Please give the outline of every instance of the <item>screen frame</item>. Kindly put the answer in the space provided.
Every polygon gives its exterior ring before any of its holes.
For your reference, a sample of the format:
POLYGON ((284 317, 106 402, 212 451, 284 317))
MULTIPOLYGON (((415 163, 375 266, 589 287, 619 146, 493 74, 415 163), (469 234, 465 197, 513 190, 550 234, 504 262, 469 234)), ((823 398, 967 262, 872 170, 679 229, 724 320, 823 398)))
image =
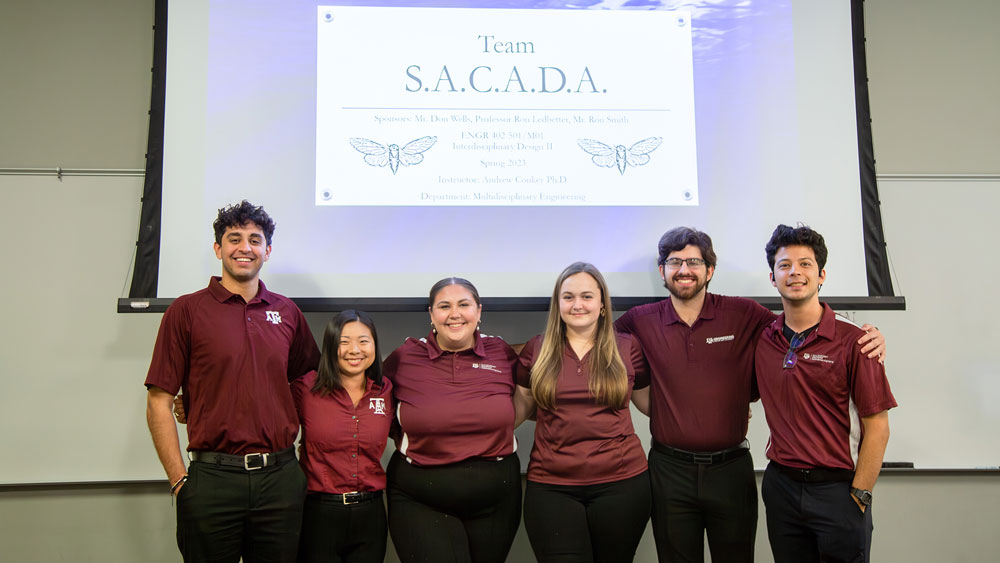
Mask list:
MULTIPOLYGON (((165 112, 168 0, 155 0, 155 12, 152 81, 145 173, 135 262, 128 297, 118 299, 118 313, 164 312, 173 299, 156 297, 159 269, 163 173, 164 119, 165 112)), ((850 0, 852 33, 858 154, 862 210, 862 224, 868 291, 868 297, 825 297, 821 300, 840 310, 905 310, 905 297, 894 295, 883 227, 875 168, 865 49, 863 0, 850 0)), ((425 311, 427 301, 422 298, 406 297, 307 298, 291 296, 302 310, 308 312, 330 312, 359 307, 370 311, 389 312, 425 311)), ((483 302, 490 310, 507 311, 539 311, 548 309, 548 297, 525 296, 496 298, 484 297, 483 302)), ((663 296, 614 298, 615 308, 621 311, 636 305, 662 300, 663 296)), ((780 299, 775 296, 760 297, 748 296, 772 310, 780 310, 780 299)))

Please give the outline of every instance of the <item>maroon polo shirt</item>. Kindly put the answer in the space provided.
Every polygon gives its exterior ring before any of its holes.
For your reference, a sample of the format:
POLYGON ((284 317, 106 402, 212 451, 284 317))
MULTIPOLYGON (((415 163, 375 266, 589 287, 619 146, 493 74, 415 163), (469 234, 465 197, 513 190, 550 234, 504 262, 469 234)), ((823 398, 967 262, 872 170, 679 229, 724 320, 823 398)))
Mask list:
POLYGON ((513 433, 514 413, 513 400, 516 354, 502 339, 476 333, 474 347, 458 352, 441 351, 432 333, 421 339, 409 338, 384 361, 383 372, 393 383, 397 420, 403 433, 396 441, 396 449, 416 465, 432 466, 448 464, 479 457, 493 458, 511 455, 516 449, 513 433))
POLYGON ((824 303, 823 317, 819 325, 796 351, 797 358, 792 368, 782 368, 790 344, 782 333, 784 315, 780 316, 766 328, 757 345, 755 364, 758 384, 771 436, 766 457, 783 465, 800 468, 820 467, 854 469, 862 436, 860 418, 887 410, 897 405, 889 387, 883 364, 860 353, 861 344, 856 343, 865 332, 847 319, 838 316, 824 303))
POLYGON ((299 452, 300 464, 307 478, 308 491, 336 494, 359 491, 376 491, 385 489, 386 478, 381 462, 393 416, 392 383, 385 379, 380 387, 367 378, 365 392, 355 408, 347 390, 339 389, 325 396, 311 392, 318 374, 313 371, 291 383, 291 388, 302 427, 299 452))
POLYGON ((212 277, 206 289, 176 298, 162 318, 145 384, 175 395, 183 387, 188 436, 188 449, 192 451, 210 451, 238 454, 279 451, 291 447, 298 432, 298 421, 289 385, 290 381, 316 368, 320 354, 303 315, 291 300, 271 292, 260 281, 258 294, 248 303, 222 286, 218 277, 212 277))
MULTIPOLYGON (((629 406, 632 389, 645 388, 649 383, 646 362, 637 342, 630 335, 616 334, 619 352, 625 365, 628 379, 628 391, 625 402, 617 409, 596 402, 589 389, 590 371, 590 351, 579 359, 568 344, 563 347, 562 366, 556 385, 555 409, 537 409, 534 443, 531 454, 527 477, 531 481, 550 484, 579 486, 618 481, 640 474, 647 469, 647 462, 640 442, 634 431, 629 406)), ((519 386, 530 388, 530 372, 542 344, 542 335, 529 341, 521 352, 517 375, 519 386)))
POLYGON ((678 317, 670 298, 655 303, 638 306, 628 311, 616 321, 616 330, 634 335, 640 343, 650 365, 651 377, 651 399, 650 428, 653 439, 662 444, 689 451, 710 452, 736 447, 745 439, 748 428, 748 404, 757 399, 753 375, 754 349, 759 334, 776 316, 753 300, 707 293, 703 307, 693 326, 688 326, 678 317))

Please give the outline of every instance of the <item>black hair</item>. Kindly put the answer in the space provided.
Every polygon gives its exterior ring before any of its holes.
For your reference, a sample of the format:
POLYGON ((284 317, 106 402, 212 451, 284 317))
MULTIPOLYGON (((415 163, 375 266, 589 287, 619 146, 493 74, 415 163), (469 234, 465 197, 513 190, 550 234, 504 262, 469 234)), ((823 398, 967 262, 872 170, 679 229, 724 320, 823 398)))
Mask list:
POLYGON ((340 370, 338 366, 338 353, 340 341, 344 326, 352 322, 359 322, 368 327, 372 335, 374 346, 374 360, 372 364, 365 372, 365 376, 379 386, 382 386, 382 363, 376 328, 374 322, 368 314, 363 311, 349 309, 339 313, 328 322, 324 333, 316 382, 311 391, 323 395, 327 395, 338 389, 343 388, 340 378, 340 370))
POLYGON ((435 299, 438 293, 447 286, 454 285, 458 285, 464 287, 472 294, 473 298, 477 305, 481 305, 480 297, 477 289, 471 282, 463 278, 455 277, 449 277, 440 280, 433 285, 429 293, 429 307, 433 308, 435 299))
POLYGON ((670 253, 682 250, 689 245, 698 247, 708 267, 716 267, 717 259, 710 236, 703 232, 689 227, 677 227, 666 232, 658 242, 658 265, 663 266, 670 253))
POLYGON ((772 274, 774 270, 776 254, 780 248, 791 246, 806 246, 812 248, 819 270, 823 270, 828 257, 828 252, 823 236, 809 227, 802 224, 794 228, 780 223, 773 232, 765 247, 767 261, 772 274))
POLYGON ((252 222, 260 227, 264 233, 267 245, 270 245, 275 228, 275 223, 261 206, 256 206, 244 199, 240 204, 233 204, 218 210, 218 215, 213 224, 215 235, 215 242, 221 245, 223 235, 228 228, 240 227, 252 222))

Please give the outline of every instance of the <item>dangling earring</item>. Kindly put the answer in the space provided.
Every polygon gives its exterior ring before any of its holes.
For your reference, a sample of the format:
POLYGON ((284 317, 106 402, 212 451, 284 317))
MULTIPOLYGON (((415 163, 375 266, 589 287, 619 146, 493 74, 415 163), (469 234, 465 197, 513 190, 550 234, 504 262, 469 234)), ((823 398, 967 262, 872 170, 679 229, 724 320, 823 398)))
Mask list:
POLYGON ((436 327, 435 326, 433 322, 430 322, 432 333, 436 335, 437 333, 436 327))
POLYGON ((477 323, 476 331, 477 330, 478 332, 481 328, 481 324, 482 322, 481 318, 477 323))
POLYGON ((600 312, 600 316, 603 317, 605 316, 605 310, 602 306, 602 308, 600 312))

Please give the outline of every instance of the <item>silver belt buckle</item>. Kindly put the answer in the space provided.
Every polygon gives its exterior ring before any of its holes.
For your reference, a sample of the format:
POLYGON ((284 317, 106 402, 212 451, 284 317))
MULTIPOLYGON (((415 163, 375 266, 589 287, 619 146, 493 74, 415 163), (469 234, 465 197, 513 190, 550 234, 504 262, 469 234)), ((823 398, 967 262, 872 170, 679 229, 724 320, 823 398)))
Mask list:
POLYGON ((258 470, 267 466, 268 457, 269 453, 251 453, 244 455, 244 467, 246 471, 258 470), (251 466, 251 459, 259 460, 258 462, 251 466))
POLYGON ((714 454, 702 453, 698 453, 693 453, 694 459, 694 463, 701 465, 709 465, 713 463, 714 454))

